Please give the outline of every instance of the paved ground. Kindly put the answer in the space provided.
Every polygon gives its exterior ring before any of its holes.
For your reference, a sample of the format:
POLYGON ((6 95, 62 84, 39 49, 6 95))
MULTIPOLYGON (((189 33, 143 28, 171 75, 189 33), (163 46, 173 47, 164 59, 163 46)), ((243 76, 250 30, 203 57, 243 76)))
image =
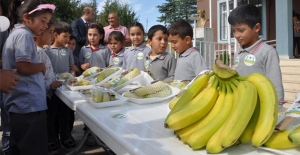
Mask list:
MULTIPOLYGON (((93 146, 87 146, 85 143, 82 148, 81 148, 77 154, 78 155, 110 155, 107 153, 99 146, 97 144, 93 146)), ((72 134, 76 141, 76 144, 78 144, 81 140, 84 134, 83 127, 84 126, 82 121, 78 119, 77 118, 74 124, 74 128, 72 134)), ((64 155, 68 152, 63 148, 61 148, 60 151, 60 155, 64 155)), ((2 139, 2 130, 0 133, 0 139, 2 139)), ((2 142, 0 142, 0 146, 2 147, 2 142)))

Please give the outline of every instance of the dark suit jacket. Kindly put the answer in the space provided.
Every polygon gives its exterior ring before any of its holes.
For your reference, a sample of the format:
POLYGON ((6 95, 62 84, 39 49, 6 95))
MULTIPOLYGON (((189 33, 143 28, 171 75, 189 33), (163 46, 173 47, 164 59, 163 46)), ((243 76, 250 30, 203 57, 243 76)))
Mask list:
POLYGON ((74 53, 78 58, 80 50, 84 44, 85 46, 87 39, 86 41, 87 33, 87 28, 83 20, 81 19, 83 18, 79 18, 75 20, 71 23, 72 30, 73 32, 71 33, 75 36, 76 40, 76 47, 74 53))

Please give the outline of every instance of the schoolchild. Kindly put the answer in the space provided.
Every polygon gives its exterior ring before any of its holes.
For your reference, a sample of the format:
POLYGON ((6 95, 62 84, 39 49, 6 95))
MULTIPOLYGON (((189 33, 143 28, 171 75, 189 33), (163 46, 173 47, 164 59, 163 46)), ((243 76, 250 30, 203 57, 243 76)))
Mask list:
MULTIPOLYGON (((50 104, 48 104, 47 116, 48 136, 48 145, 50 154, 55 154, 57 153, 61 143, 62 146, 68 149, 75 147, 75 143, 71 135, 69 126, 70 122, 70 109, 57 95, 53 94, 51 98, 50 104), (59 140, 55 131, 56 127, 55 123, 56 121, 56 116, 58 116, 59 124, 59 140)), ((54 42, 46 52, 50 59, 53 67, 53 70, 56 75, 62 73, 68 72, 75 73, 76 68, 78 69, 74 63, 73 55, 71 50, 65 46, 69 41, 72 31, 72 29, 70 25, 64 22, 56 22, 54 30, 54 42)))
POLYGON ((113 31, 109 34, 108 39, 108 44, 111 50, 111 54, 109 64, 109 66, 116 67, 123 67, 123 62, 125 51, 124 45, 125 41, 125 38, 122 32, 118 31, 113 31))
POLYGON ((14 89, 8 94, 3 95, 4 102, 10 116, 10 124, 11 130, 10 134, 9 151, 10 154, 48 154, 47 141, 47 129, 46 112, 47 108, 46 99, 46 93, 44 80, 44 76, 46 69, 44 63, 40 63, 39 57, 37 51, 34 41, 34 36, 39 35, 48 27, 47 24, 50 20, 55 9, 54 4, 49 4, 43 0, 27 0, 22 3, 17 0, 12 0, 10 10, 14 10, 10 19, 11 24, 16 23, 3 48, 3 69, 17 69, 16 75, 20 77, 20 79, 14 89))
POLYGON ((176 61, 173 55, 170 53, 166 51, 168 44, 168 32, 167 28, 161 25, 154 25, 149 29, 148 34, 148 43, 151 47, 151 51, 146 55, 145 60, 145 65, 146 71, 150 71, 153 75, 155 80, 161 80, 170 79, 174 78, 174 74, 176 65, 176 61))
POLYGON ((284 92, 282 82, 282 76, 280 67, 279 62, 279 57, 277 51, 271 46, 265 43, 262 38, 259 38, 259 32, 261 29, 261 15, 259 10, 253 5, 248 4, 246 5, 242 5, 234 9, 230 14, 228 18, 228 21, 232 28, 233 35, 240 45, 240 51, 236 54, 235 61, 235 68, 238 73, 243 76, 246 76, 252 73, 258 72, 267 76, 275 86, 278 96, 279 102, 283 102, 284 98, 284 92))
POLYGON ((47 102, 49 98, 50 99, 53 94, 53 91, 55 91, 57 87, 61 86, 62 84, 61 82, 57 81, 52 67, 51 61, 45 51, 42 47, 45 45, 48 45, 52 43, 53 39, 54 24, 51 20, 50 22, 49 20, 48 27, 41 35, 37 36, 35 36, 35 43, 37 47, 37 51, 41 62, 45 64, 46 70, 44 77, 47 95, 47 102))
POLYGON ((194 78, 202 71, 207 69, 206 63, 204 59, 201 55, 197 50, 192 44, 193 34, 193 29, 189 23, 183 20, 179 20, 171 25, 168 29, 169 33, 169 43, 170 41, 172 47, 179 56, 177 60, 177 64, 176 66, 174 79, 177 80, 188 80, 190 81, 194 78))
POLYGON ((123 68, 124 69, 126 70, 136 68, 140 69, 141 71, 145 71, 145 56, 149 53, 151 49, 147 46, 146 45, 144 39, 145 32, 142 24, 138 22, 134 22, 129 28, 129 33, 132 44, 132 47, 126 49, 124 57, 123 68))
POLYGON ((109 63, 110 54, 111 54, 109 49, 108 47, 104 45, 104 35, 105 35, 104 31, 103 26, 97 23, 93 23, 88 27, 87 34, 87 41, 86 46, 83 46, 80 51, 79 56, 79 62, 81 65, 81 69, 84 70, 89 69, 87 68, 98 66, 96 67, 104 68, 108 67, 109 63))
POLYGON ((68 44, 64 45, 69 48, 70 48, 73 53, 74 61, 74 62, 78 69, 80 70, 76 71, 76 76, 82 75, 81 74, 82 72, 80 68, 81 68, 80 65, 78 57, 76 56, 74 50, 75 52, 76 46, 76 40, 75 36, 71 35, 68 44))

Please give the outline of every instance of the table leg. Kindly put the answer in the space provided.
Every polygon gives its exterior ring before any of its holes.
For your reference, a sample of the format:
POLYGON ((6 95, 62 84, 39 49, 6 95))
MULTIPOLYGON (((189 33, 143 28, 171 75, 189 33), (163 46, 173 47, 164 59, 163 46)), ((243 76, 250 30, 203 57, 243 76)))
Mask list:
POLYGON ((92 132, 91 133, 91 134, 93 137, 96 143, 102 147, 105 151, 107 153, 110 155, 116 155, 110 151, 112 150, 107 146, 107 145, 100 141, 98 137, 92 132))
POLYGON ((87 129, 85 132, 85 133, 82 139, 78 145, 68 153, 65 155, 70 155, 75 154, 81 149, 87 138, 90 132, 91 132, 90 129, 87 129))

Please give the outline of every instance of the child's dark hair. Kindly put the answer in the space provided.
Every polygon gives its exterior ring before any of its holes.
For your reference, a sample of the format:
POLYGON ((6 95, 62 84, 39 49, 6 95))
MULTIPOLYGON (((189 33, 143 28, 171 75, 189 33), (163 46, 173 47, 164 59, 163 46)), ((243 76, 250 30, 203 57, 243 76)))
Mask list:
POLYGON ((68 33, 72 34, 72 29, 70 25, 71 24, 69 24, 65 22, 60 21, 55 23, 55 27, 54 32, 58 34, 65 32, 63 33, 68 33))
POLYGON ((123 44, 125 41, 125 37, 122 32, 118 31, 113 31, 109 34, 108 38, 108 42, 109 42, 113 39, 116 39, 114 40, 119 41, 123 44))
MULTIPOLYGON (((23 21, 23 15, 26 13, 28 13, 33 10, 37 8, 39 5, 44 4, 48 4, 47 1, 43 0, 12 0, 9 6, 8 13, 8 18, 10 21, 10 29, 12 29, 16 23, 17 24, 18 22, 22 23, 23 21)), ((29 17, 35 17, 42 14, 47 13, 53 13, 53 10, 49 9, 44 9, 33 12, 32 14, 29 14, 29 17)))
MULTIPOLYGON (((104 45, 105 45, 104 40, 105 32, 102 25, 98 23, 93 23, 88 27, 88 31, 90 29, 97 29, 100 35, 101 34, 104 36, 99 40, 99 44, 104 45)), ((90 44, 87 38, 87 42, 86 45, 90 44)))
POLYGON ((55 26, 55 23, 51 20, 50 20, 47 25, 49 29, 51 26, 55 26))
POLYGON ((164 33, 162 34, 167 34, 168 36, 168 31, 166 27, 162 25, 155 25, 151 27, 148 32, 148 39, 152 40, 153 37, 155 33, 156 32, 160 30, 164 33))
POLYGON ((76 40, 76 37, 73 35, 70 36, 70 41, 73 40, 77 41, 76 40))
POLYGON ((247 4, 239 6, 233 10, 232 11, 229 15, 228 20, 229 24, 232 25, 239 24, 243 23, 248 25, 250 28, 254 28, 254 27, 257 23, 261 23, 261 16, 260 12, 257 7, 251 4, 247 4))
POLYGON ((0 0, 0 6, 2 10, 2 16, 7 16, 7 8, 6 3, 2 0, 0 0))
POLYGON ((180 38, 183 39, 187 36, 190 36, 192 40, 193 36, 193 30, 192 26, 186 21, 184 20, 180 20, 178 21, 177 21, 172 24, 171 25, 168 29, 169 35, 179 35, 180 38))
POLYGON ((139 27, 143 32, 144 34, 144 31, 145 33, 144 28, 142 24, 138 22, 135 22, 131 24, 129 28, 129 32, 130 30, 130 28, 133 27, 139 27))

